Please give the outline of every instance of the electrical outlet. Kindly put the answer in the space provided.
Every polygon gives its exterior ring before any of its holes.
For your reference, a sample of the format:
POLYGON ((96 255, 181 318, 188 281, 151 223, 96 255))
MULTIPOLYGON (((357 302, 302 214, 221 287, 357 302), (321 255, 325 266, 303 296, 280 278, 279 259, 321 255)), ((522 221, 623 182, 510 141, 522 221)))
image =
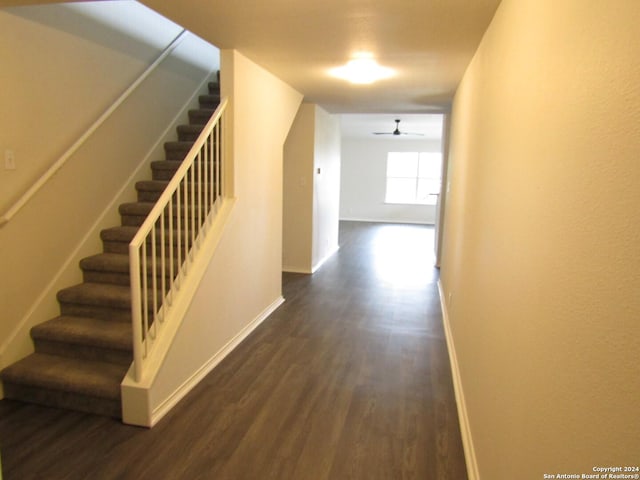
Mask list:
POLYGON ((15 156, 13 151, 11 150, 5 150, 4 161, 5 159, 5 170, 14 170, 16 169, 15 156))

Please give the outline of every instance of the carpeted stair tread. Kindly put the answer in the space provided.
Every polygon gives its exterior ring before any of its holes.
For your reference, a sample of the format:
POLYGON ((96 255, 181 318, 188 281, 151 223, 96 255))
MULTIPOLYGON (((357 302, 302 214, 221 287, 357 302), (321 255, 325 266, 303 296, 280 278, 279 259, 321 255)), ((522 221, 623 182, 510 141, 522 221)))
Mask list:
POLYGON ((137 200, 140 202, 157 202, 168 185, 170 180, 150 180, 148 181, 138 181, 135 186, 137 194, 137 200))
POLYGON ((131 305, 131 293, 130 288, 126 286, 95 283, 82 283, 77 285, 60 290, 57 295, 58 300, 62 303, 99 306, 122 309, 130 309, 131 305))
POLYGON ((80 262, 80 266, 82 270, 125 273, 129 273, 129 256, 124 254, 110 253, 103 253, 84 258, 80 262))
MULTIPOLYGON (((161 160, 151 162, 151 168, 154 174, 158 172, 162 173, 165 172, 169 172, 171 176, 176 172, 183 162, 183 160, 161 160)), ((169 180, 172 178, 154 178, 155 181, 169 180)), ((199 166, 199 162, 195 162, 196 170, 199 166)), ((206 165, 210 165, 210 162, 202 162, 206 165)))
POLYGON ((211 117, 215 110, 216 109, 212 109, 201 108, 199 109, 193 109, 188 112, 190 123, 200 125, 205 125, 211 117))
POLYGON ((221 98, 219 93, 211 93, 207 95, 199 95, 199 101, 201 108, 217 108, 220 102, 221 98))
POLYGON ((186 151, 188 152, 194 144, 194 141, 181 141, 169 141, 164 143, 165 151, 170 150, 175 150, 186 151))
MULTIPOLYGON (((128 203, 124 203, 119 206, 119 212, 121 215, 144 216, 148 215, 155 206, 155 203, 145 202, 132 202, 128 203)), ((189 211, 191 210, 191 205, 189 204, 185 206, 183 201, 179 209, 176 203, 173 207, 173 216, 175 217, 178 211, 184 212, 185 208, 189 211)), ((195 207, 197 212, 197 205, 196 207, 195 207)))
POLYGON ((202 115, 208 115, 209 117, 215 112, 215 108, 199 108, 195 109, 191 109, 187 112, 202 115))
MULTIPOLYGON (((167 180, 149 180, 147 181, 140 181, 136 183, 136 189, 139 194, 143 192, 150 195, 154 195, 153 200, 138 200, 138 202, 147 203, 155 203, 160 196, 164 191, 171 181, 167 180)), ((198 191, 199 189, 197 181, 195 185, 195 190, 198 191)), ((188 189, 188 194, 192 193, 190 186, 188 189)), ((190 185, 191 181, 186 183, 190 185)))
MULTIPOLYGON (((124 226, 114 227, 106 229, 101 232, 101 236, 102 240, 126 243, 127 244, 131 242, 138 230, 138 227, 124 226)), ((178 235, 176 230, 174 230, 173 238, 177 238, 178 235)), ((155 228, 158 236, 160 233, 160 228, 155 228)), ((167 243, 169 237, 168 233, 166 233, 165 236, 167 243)))
MULTIPOLYGON (((86 282, 59 291, 57 295, 60 306, 61 315, 88 317, 117 322, 131 322, 131 291, 129 286, 115 283, 98 283, 86 282)), ((162 305, 163 296, 159 291, 157 297, 158 307, 162 305)), ((154 304, 150 301, 147 306, 150 314, 154 309, 154 304)), ((149 298, 153 298, 152 291, 149 291, 149 298)))
POLYGON ((184 141, 195 141, 198 137, 202 131, 204 126, 202 125, 179 125, 176 130, 178 135, 179 140, 184 141))
POLYGON ((139 226, 118 226, 105 229, 100 232, 100 236, 103 243, 103 249, 105 253, 110 252, 128 255, 128 246, 131 240, 132 240, 139 229, 139 226))
MULTIPOLYGON (((120 226, 104 230, 100 233, 105 246, 105 252, 115 253, 128 256, 128 248, 129 244, 135 235, 139 227, 120 226)), ((174 228, 173 240, 173 244, 177 246, 178 240, 177 232, 174 228)), ((170 240, 169 235, 165 234, 165 244, 168 245, 170 240)), ((180 239, 181 244, 184 245, 183 235, 180 239)), ((160 230, 158 227, 156 230, 159 235, 160 230)), ((157 255, 161 255, 159 251, 157 255)))
MULTIPOLYGON (((115 284, 121 284, 130 287, 129 277, 130 271, 129 258, 128 254, 112 253, 102 253, 80 260, 80 265, 85 273, 90 272, 105 274, 119 274, 124 276, 126 282, 115 284)), ((88 283, 115 283, 111 281, 84 281, 88 283)), ((177 232, 174 230, 173 244, 177 245, 177 232)), ((169 246, 169 236, 167 235, 164 240, 165 245, 169 246)), ((158 264, 157 277, 161 277, 160 263, 158 264)), ((170 277, 169 266, 166 265, 167 270, 165 273, 166 277, 170 277)), ((148 276, 152 277, 152 270, 149 266, 148 276)), ((168 247, 165 247, 165 253, 169 255, 168 247)))
POLYGON ((155 205, 154 203, 148 202, 127 202, 129 203, 124 203, 119 206, 119 213, 122 215, 128 215, 145 216, 149 214, 155 205))
POLYGON ((163 192, 169 184, 169 181, 159 180, 146 180, 144 181, 140 181, 136 182, 135 186, 136 190, 140 191, 155 192, 163 192))
POLYGON ((130 242, 134 237, 139 229, 139 227, 135 226, 119 226, 107 228, 101 231, 100 236, 103 241, 113 241, 130 242))
POLYGON ((129 257, 126 252, 120 253, 113 253, 109 252, 85 258, 80 261, 80 266, 83 272, 83 282, 111 284, 130 287, 129 257))
POLYGON ((69 316, 60 316, 33 327, 30 333, 35 340, 43 340, 74 344, 79 344, 91 346, 132 352, 132 331, 131 324, 123 322, 111 322, 92 318, 69 316))
POLYGON ((1 375, 4 382, 26 385, 50 390, 71 392, 79 394, 116 400, 120 400, 120 384, 126 373, 127 367, 106 362, 85 360, 79 361, 75 359, 54 355, 35 353, 15 363, 3 370, 1 375))
POLYGON ((182 161, 194 145, 194 141, 170 141, 164 143, 164 147, 166 160, 177 160, 182 161))
POLYGON ((211 94, 219 93, 220 91, 220 86, 219 82, 216 82, 212 81, 208 83, 208 89, 211 94))
POLYGON ((180 166, 183 163, 182 160, 161 160, 157 161, 151 161, 151 169, 160 171, 162 170, 175 172, 180 166))
MULTIPOLYGON (((133 226, 142 225, 155 205, 154 203, 146 202, 133 202, 129 203, 124 203, 119 206, 119 212, 121 216, 121 221, 122 225, 133 226)), ((182 202, 179 207, 175 202, 170 214, 175 223, 178 218, 191 220, 191 212, 194 212, 196 221, 199 219, 199 213, 198 206, 192 207, 191 202, 182 202), (187 216, 185 218, 185 212, 187 216)), ((166 227, 168 227, 169 215, 167 211, 164 217, 166 221, 166 227)))

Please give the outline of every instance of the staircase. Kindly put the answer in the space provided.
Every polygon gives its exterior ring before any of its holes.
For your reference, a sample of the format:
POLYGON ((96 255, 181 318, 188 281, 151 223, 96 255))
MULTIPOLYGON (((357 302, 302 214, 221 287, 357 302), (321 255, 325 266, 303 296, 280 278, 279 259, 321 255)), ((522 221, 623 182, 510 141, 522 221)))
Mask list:
POLYGON ((209 94, 199 96, 200 109, 189 110, 189 124, 177 126, 177 141, 165 142, 165 160, 151 162, 152 180, 136 182, 137 202, 120 204, 121 225, 101 231, 104 252, 79 261, 83 274, 83 283, 59 291, 57 295, 61 315, 31 329, 35 349, 34 353, 4 369, 0 374, 6 398, 119 418, 121 414, 120 384, 132 362, 131 292, 130 287, 128 245, 149 213, 220 102, 219 75, 218 82, 209 82, 209 94))

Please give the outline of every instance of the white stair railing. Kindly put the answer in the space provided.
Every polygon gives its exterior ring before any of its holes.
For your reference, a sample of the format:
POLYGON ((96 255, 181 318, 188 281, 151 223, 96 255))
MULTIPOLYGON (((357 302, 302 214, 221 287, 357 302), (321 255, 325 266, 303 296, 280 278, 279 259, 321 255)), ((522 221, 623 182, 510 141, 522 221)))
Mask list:
POLYGON ((164 324, 182 282, 189 273, 196 251, 202 244, 219 210, 225 195, 225 157, 222 140, 227 102, 225 98, 213 114, 163 193, 129 245, 132 311, 134 367, 135 380, 140 382, 146 360, 162 333, 164 324))

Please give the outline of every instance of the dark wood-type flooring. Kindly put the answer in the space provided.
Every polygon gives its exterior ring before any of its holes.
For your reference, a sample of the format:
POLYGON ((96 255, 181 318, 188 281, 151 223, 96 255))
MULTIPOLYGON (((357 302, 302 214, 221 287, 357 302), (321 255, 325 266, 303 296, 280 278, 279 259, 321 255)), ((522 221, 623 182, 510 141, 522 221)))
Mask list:
POLYGON ((467 479, 436 283, 438 277, 431 260, 433 229, 429 227, 342 222, 340 249, 315 275, 284 274, 283 293, 287 301, 195 388, 176 408, 151 430, 123 425, 117 420, 0 400, 0 447, 4 479, 113 479, 328 480, 467 479))

